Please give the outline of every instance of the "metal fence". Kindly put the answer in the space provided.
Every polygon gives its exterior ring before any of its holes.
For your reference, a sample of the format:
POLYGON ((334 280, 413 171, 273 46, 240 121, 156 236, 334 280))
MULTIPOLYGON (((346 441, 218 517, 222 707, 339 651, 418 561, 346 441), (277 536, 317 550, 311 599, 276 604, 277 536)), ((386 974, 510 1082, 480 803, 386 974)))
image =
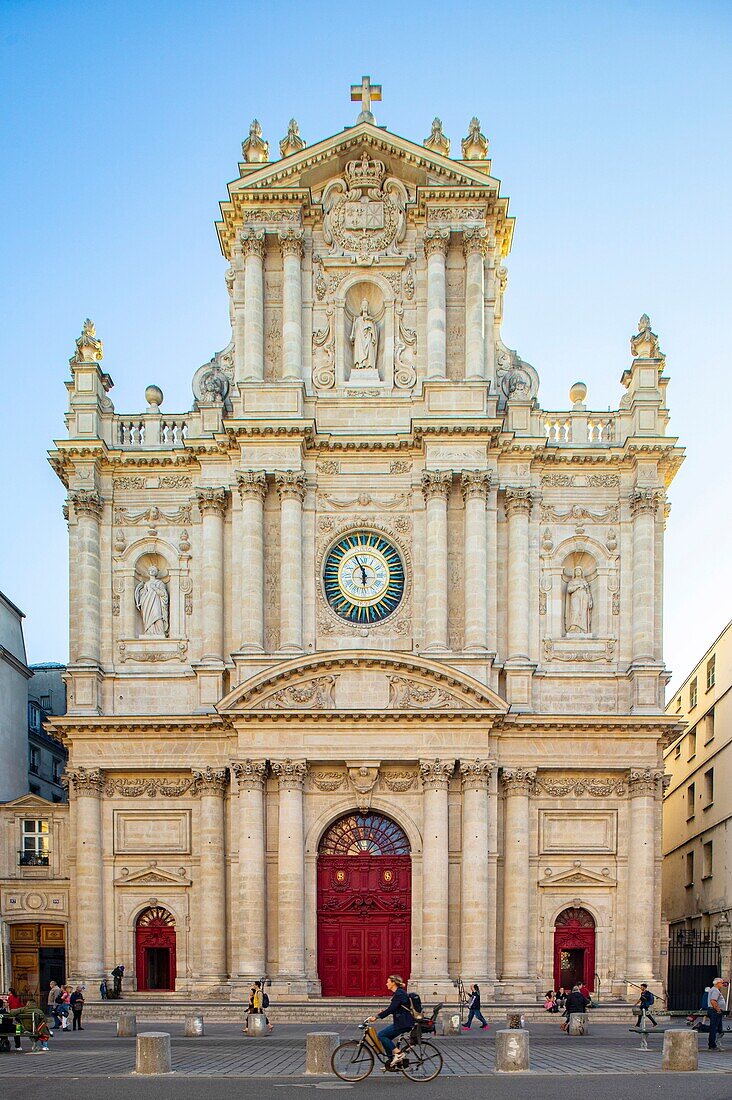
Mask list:
POLYGON ((689 1013, 699 1010, 705 989, 719 973, 720 961, 720 951, 715 935, 703 936, 699 933, 691 930, 678 930, 669 946, 667 996, 668 1010, 689 1013))

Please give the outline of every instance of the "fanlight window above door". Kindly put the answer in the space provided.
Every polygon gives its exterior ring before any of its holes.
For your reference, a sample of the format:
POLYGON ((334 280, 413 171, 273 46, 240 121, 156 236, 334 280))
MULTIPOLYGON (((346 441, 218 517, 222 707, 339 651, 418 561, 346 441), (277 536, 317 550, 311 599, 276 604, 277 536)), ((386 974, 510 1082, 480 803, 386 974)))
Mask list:
POLYGON ((570 927, 575 928, 579 927, 588 928, 594 928, 595 924, 594 917, 586 910, 581 908, 573 907, 561 912, 556 919, 555 924, 556 928, 570 927))
POLYGON ((374 813, 365 815, 359 814, 350 814, 336 821, 324 834, 319 847, 319 855, 355 856, 365 853, 376 856, 385 855, 408 855, 410 851, 408 839, 402 829, 392 820, 384 816, 374 813))
POLYGON ((169 911, 159 906, 148 908, 141 913, 137 921, 137 927, 142 928, 153 926, 156 927, 164 926, 175 927, 175 919, 169 911))

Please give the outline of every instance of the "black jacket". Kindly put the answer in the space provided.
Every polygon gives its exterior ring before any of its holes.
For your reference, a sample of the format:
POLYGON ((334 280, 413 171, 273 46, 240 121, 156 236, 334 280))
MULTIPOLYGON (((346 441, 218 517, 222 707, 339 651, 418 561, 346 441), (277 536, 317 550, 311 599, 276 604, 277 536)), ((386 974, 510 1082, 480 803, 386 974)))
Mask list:
POLYGON ((480 993, 475 991, 470 994, 468 1002, 468 1010, 480 1010, 481 1004, 480 993))
POLYGON ((565 1013, 568 1015, 572 1013, 584 1013, 589 1002, 581 992, 577 991, 572 991, 567 997, 565 1007, 565 1013))
POLYGON ((409 1006, 410 1004, 407 992, 402 988, 398 988, 393 994, 390 1004, 381 1012, 377 1016, 378 1019, 383 1019, 390 1015, 393 1015, 393 1022, 396 1027, 407 1029, 411 1029, 414 1023, 414 1019, 409 1006))

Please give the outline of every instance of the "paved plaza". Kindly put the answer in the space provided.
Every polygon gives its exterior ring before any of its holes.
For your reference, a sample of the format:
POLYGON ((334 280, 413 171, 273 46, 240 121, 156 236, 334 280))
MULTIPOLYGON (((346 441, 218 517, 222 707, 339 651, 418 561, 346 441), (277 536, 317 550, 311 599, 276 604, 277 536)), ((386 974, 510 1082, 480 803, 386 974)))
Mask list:
MULTIPOLYGON (((280 1025, 267 1037, 256 1039, 242 1036, 239 1023, 207 1025, 204 1038, 183 1038, 182 1022, 141 1022, 139 1031, 167 1030, 172 1035, 172 1061, 174 1072, 187 1079, 220 1077, 272 1079, 293 1086, 304 1075, 306 1033, 316 1030, 336 1030, 349 1039, 356 1033, 353 1026, 313 1025, 280 1025)), ((531 1070, 536 1076, 650 1074, 661 1072, 662 1034, 650 1034, 648 1052, 641 1051, 638 1037, 622 1025, 597 1025, 587 1037, 569 1038, 560 1032, 556 1021, 531 1025, 531 1070)), ((51 1042, 51 1054, 34 1056, 0 1055, 0 1077, 4 1079, 44 1078, 75 1079, 125 1077, 133 1071, 135 1060, 135 1039, 117 1039, 113 1022, 89 1023, 83 1033, 57 1033, 51 1042)), ((458 1037, 439 1037, 436 1041, 444 1057, 443 1075, 464 1078, 494 1076, 494 1028, 485 1034, 477 1030, 458 1037)), ((732 1048, 716 1054, 706 1051, 706 1036, 700 1036, 699 1070, 716 1074, 732 1073, 732 1048)), ((715 1097, 732 1097, 732 1089, 720 1092, 715 1084, 715 1097)), ((372 1077, 384 1079, 377 1066, 372 1077)))

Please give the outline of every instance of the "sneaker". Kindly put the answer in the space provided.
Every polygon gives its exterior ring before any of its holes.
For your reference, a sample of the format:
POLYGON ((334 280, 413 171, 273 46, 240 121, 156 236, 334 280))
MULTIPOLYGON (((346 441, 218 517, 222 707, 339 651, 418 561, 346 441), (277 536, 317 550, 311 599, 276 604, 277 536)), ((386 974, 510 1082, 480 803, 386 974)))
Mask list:
POLYGON ((485 1025, 481 1025, 481 1030, 485 1030, 485 1029, 489 1028, 489 1024, 483 1024, 485 1025))
POLYGON ((467 1025, 462 1025, 462 1030, 471 1030, 471 1028, 467 1025))

